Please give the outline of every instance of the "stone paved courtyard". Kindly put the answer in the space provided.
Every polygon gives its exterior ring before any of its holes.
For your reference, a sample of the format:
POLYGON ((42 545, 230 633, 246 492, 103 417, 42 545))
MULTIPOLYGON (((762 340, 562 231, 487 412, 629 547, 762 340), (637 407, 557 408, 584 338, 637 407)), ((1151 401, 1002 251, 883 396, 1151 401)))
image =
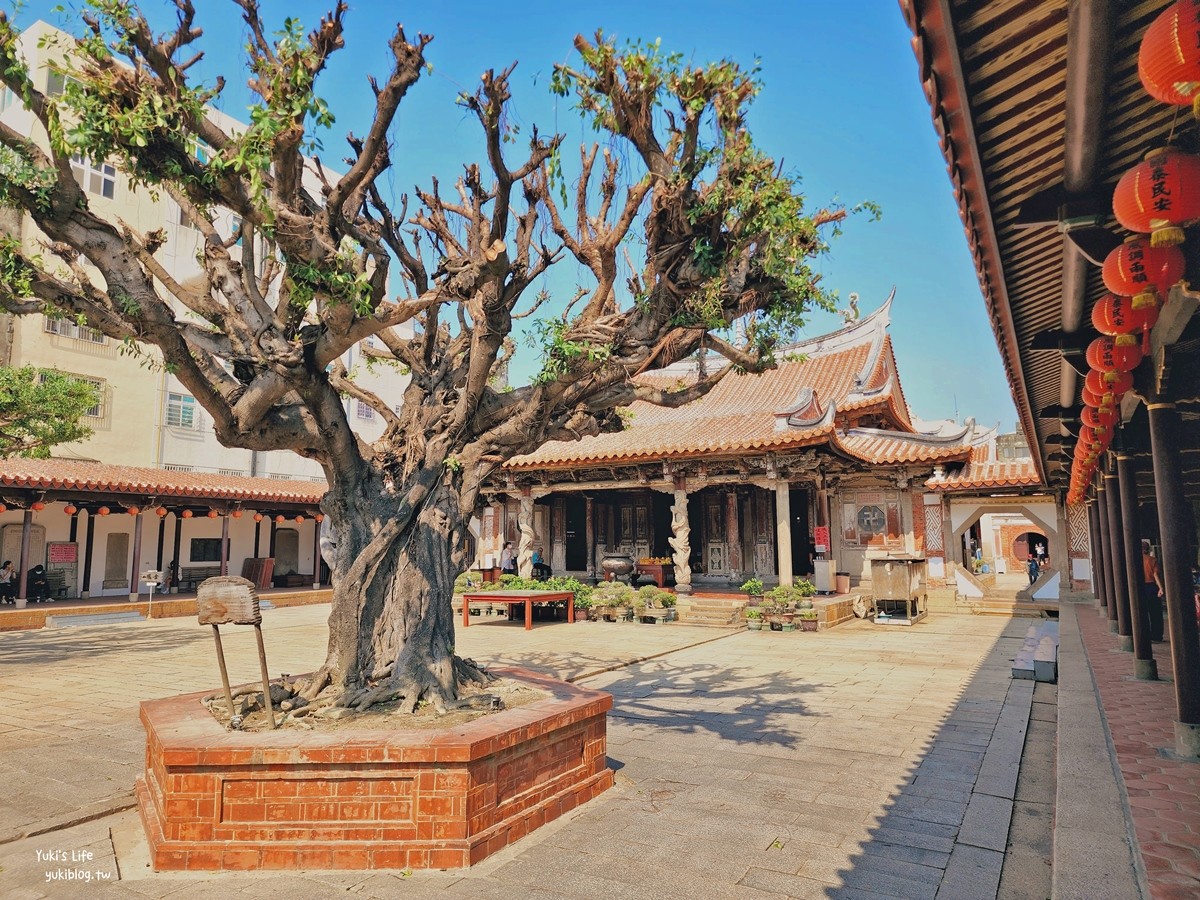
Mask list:
MULTIPOLYGON (((481 662, 509 662, 573 678, 614 693, 608 754, 618 782, 607 794, 467 871, 401 873, 294 873, 283 875, 153 875, 139 861, 140 830, 135 811, 113 813, 62 829, 71 820, 130 804, 130 786, 142 763, 142 732, 136 718, 137 700, 214 687, 218 682, 210 633, 190 619, 0 635, 0 688, 6 701, 0 716, 0 776, 6 786, 0 810, 0 894, 7 898, 72 897, 328 896, 617 897, 994 897, 1004 850, 987 849, 987 839, 960 840, 975 782, 1013 686, 1008 667, 1026 625, 1001 618, 946 616, 909 628, 886 628, 855 621, 823 634, 734 632, 669 625, 541 623, 531 632, 497 621, 459 632, 459 651, 481 662), (108 878, 107 883, 45 880, 58 869, 108 878)), ((302 672, 317 663, 324 649, 326 606, 269 611, 264 626, 271 672, 302 672)), ((257 673, 251 631, 230 629, 226 649, 233 680, 252 681, 257 673)))

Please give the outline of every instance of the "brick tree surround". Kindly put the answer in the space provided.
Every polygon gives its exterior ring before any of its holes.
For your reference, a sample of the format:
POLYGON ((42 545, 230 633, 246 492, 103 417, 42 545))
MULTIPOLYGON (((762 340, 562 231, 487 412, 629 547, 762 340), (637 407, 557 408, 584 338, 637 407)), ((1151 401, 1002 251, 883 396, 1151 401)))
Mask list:
POLYGON ((612 786, 613 774, 606 766, 606 714, 612 707, 612 696, 518 669, 494 671, 548 690, 553 697, 443 730, 395 731, 349 727, 331 731, 226 732, 200 703, 201 693, 141 703, 140 715, 147 732, 146 773, 137 780, 138 803, 155 870, 455 868, 470 866, 612 786))

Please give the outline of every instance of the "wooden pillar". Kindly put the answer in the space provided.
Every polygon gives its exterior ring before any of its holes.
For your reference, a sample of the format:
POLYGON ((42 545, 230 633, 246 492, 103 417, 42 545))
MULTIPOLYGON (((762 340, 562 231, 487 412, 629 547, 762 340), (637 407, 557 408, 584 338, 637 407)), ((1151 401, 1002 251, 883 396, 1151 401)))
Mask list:
POLYGON ((175 514, 175 524, 173 540, 173 558, 174 570, 172 574, 171 593, 178 593, 178 578, 181 572, 182 567, 181 552, 181 543, 182 521, 181 512, 177 511, 175 514))
POLYGON ((1117 604, 1112 575, 1112 546, 1108 516, 1107 491, 1102 473, 1097 475, 1097 512, 1101 535, 1102 563, 1104 570, 1103 580, 1105 585, 1106 613, 1113 634, 1117 629, 1117 604))
POLYGON ((1141 538, 1138 522, 1135 473, 1132 459, 1127 454, 1117 453, 1117 469, 1120 493, 1120 503, 1123 526, 1123 546, 1131 616, 1130 622, 1134 657, 1134 669, 1135 677, 1142 680, 1157 680, 1157 668, 1152 652, 1147 611, 1143 609, 1142 586, 1144 580, 1141 547, 1141 538))
POLYGON ((594 578, 596 573, 595 560, 595 511, 593 498, 589 494, 585 498, 585 525, 586 561, 586 571, 589 578, 594 578))
POLYGON ((1091 563, 1094 593, 1099 607, 1103 610, 1107 610, 1107 598, 1106 587, 1103 580, 1104 572, 1101 538, 1096 499, 1094 497, 1087 502, 1090 529, 1091 563))
POLYGON ((270 558, 275 558, 276 552, 277 530, 277 523, 273 516, 270 523, 269 540, 269 550, 268 554, 270 558))
POLYGON ((726 494, 726 535, 725 533, 727 563, 730 580, 735 583, 740 583, 742 571, 742 551, 739 524, 739 514, 736 488, 729 488, 726 494))
POLYGON ((791 586, 793 582, 793 570, 790 501, 790 485, 786 482, 780 482, 775 485, 776 502, 775 506, 776 518, 776 544, 779 584, 783 586, 791 586))
POLYGON ((320 567, 321 563, 320 542, 321 523, 314 519, 313 522, 314 529, 313 544, 313 564, 314 568, 313 579, 313 589, 316 590, 320 588, 321 584, 320 567))
POLYGON ((223 576, 228 574, 228 548, 229 526, 229 516, 227 511, 221 515, 222 527, 220 546, 220 574, 223 576))
POLYGON ((1127 651, 1132 651, 1132 634, 1130 626, 1130 610, 1123 547, 1123 528, 1120 512, 1120 501, 1118 477, 1115 472, 1104 473, 1108 527, 1110 543, 1110 567, 1112 590, 1116 608, 1118 643, 1119 649, 1127 651))
POLYGON ((75 544, 77 541, 79 511, 77 508, 76 512, 71 514, 69 524, 69 530, 68 541, 75 544))
POLYGON ((134 527, 132 557, 129 596, 130 601, 136 601, 140 588, 138 579, 139 575, 142 535, 143 513, 140 507, 134 519, 134 527))
POLYGON ((155 568, 161 572, 163 568, 163 560, 165 545, 165 536, 166 530, 165 519, 165 515, 158 516, 158 530, 155 568))
POLYGON ((88 599, 90 595, 91 570, 93 555, 94 530, 95 518, 93 512, 88 511, 84 541, 85 547, 81 589, 80 593, 81 599, 88 599))
POLYGON ((16 595, 17 599, 27 599, 28 572, 30 561, 30 551, 33 510, 26 508, 23 513, 21 544, 19 560, 19 576, 16 595))
POLYGON ((1181 471, 1180 446, 1181 420, 1173 402, 1149 402, 1147 406, 1149 419, 1156 498, 1162 554, 1160 563, 1168 614, 1177 714, 1175 729, 1177 754, 1192 759, 1200 758, 1200 649, 1190 573, 1190 542, 1182 523, 1188 521, 1187 503, 1181 471))
POLYGON ((254 521, 254 533, 253 556, 255 558, 259 558, 260 554, 260 535, 261 519, 257 518, 254 521))

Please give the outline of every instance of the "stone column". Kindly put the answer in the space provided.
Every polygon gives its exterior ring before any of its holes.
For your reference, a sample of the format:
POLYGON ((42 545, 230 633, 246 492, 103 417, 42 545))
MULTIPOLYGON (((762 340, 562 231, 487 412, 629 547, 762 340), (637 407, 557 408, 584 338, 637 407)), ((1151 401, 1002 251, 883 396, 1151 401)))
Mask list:
POLYGON ((779 580, 780 585, 790 587, 793 583, 793 570, 790 501, 790 485, 786 482, 780 482, 775 485, 776 501, 776 544, 779 580))
POLYGON ((742 571, 742 551, 739 524, 739 514, 736 489, 730 488, 726 494, 726 527, 727 563, 731 582, 740 583, 742 571))
POLYGON ((1112 578, 1113 596, 1115 600, 1117 623, 1118 645, 1121 650, 1132 651, 1133 645, 1130 624, 1130 610, 1123 547, 1123 527, 1120 511, 1119 481, 1117 473, 1104 473, 1109 540, 1110 538, 1110 571, 1112 578))
POLYGON ((182 523, 181 511, 175 512, 175 523, 173 539, 173 559, 174 565, 170 590, 172 594, 178 593, 178 579, 181 574, 182 563, 181 556, 181 545, 182 523))
POLYGON ((688 516, 688 495, 684 483, 682 479, 675 481, 674 502, 671 507, 672 517, 672 534, 668 541, 672 550, 677 594, 687 595, 692 593, 690 559, 691 552, 690 543, 690 528, 688 516))
POLYGON ((585 497, 585 524, 586 560, 586 571, 589 578, 595 578, 596 574, 595 555, 595 527, 594 500, 590 495, 585 497))
MULTIPOLYGON (((313 589, 316 590, 320 589, 321 583, 321 574, 320 570, 322 561, 320 544, 321 522, 314 518, 313 557, 313 564, 314 568, 313 579, 313 589)), ((474 559, 475 554, 471 554, 469 558, 474 559)))
POLYGON ((220 574, 223 576, 228 574, 228 548, 229 526, 229 518, 228 511, 221 516, 222 526, 219 561, 220 565, 220 574))
POLYGON ((139 575, 142 537, 143 513, 140 506, 134 520, 133 546, 129 594, 129 601, 135 601, 139 594, 140 588, 138 579, 139 575))
POLYGON ((518 524, 518 533, 517 564, 518 574, 524 578, 532 578, 532 555, 535 543, 535 538, 533 518, 533 498, 528 488, 523 488, 520 495, 517 520, 518 524))
POLYGON ((1117 462, 1123 530, 1124 555, 1131 614, 1131 630, 1134 655, 1134 667, 1135 677, 1142 680, 1158 680, 1157 667, 1153 657, 1149 629, 1148 613, 1143 608, 1142 592, 1143 572, 1140 529, 1138 523, 1135 475, 1133 462, 1129 455, 1118 453, 1117 462))
POLYGON ((1200 650, 1190 574, 1189 539, 1181 524, 1189 520, 1181 470, 1180 447, 1181 420, 1173 402, 1149 402, 1147 406, 1149 421, 1159 529, 1162 549, 1161 574, 1166 598, 1178 719, 1175 723, 1176 753, 1190 759, 1200 758, 1200 650))
POLYGON ((1103 477, 1101 473, 1097 477, 1097 511, 1101 534, 1102 562, 1104 570, 1103 579, 1105 588, 1106 614, 1110 624, 1110 630, 1115 634, 1117 630, 1117 603, 1112 575, 1112 544, 1108 516, 1107 491, 1103 477))

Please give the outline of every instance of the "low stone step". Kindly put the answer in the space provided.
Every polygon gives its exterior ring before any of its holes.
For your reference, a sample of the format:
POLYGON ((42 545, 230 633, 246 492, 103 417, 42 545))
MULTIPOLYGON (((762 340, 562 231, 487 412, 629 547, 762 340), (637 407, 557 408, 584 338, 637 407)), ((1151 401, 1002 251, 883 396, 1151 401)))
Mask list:
POLYGON ((1032 680, 1053 683, 1057 682, 1057 656, 1059 627, 1057 621, 1048 620, 1038 625, 1031 625, 1027 630, 1025 639, 1013 662, 1012 675, 1014 679, 1032 680))
POLYGON ((97 625, 122 624, 137 621, 144 621, 145 617, 139 612, 133 610, 126 612, 118 612, 87 614, 47 616, 46 621, 46 628, 55 628, 97 625))

